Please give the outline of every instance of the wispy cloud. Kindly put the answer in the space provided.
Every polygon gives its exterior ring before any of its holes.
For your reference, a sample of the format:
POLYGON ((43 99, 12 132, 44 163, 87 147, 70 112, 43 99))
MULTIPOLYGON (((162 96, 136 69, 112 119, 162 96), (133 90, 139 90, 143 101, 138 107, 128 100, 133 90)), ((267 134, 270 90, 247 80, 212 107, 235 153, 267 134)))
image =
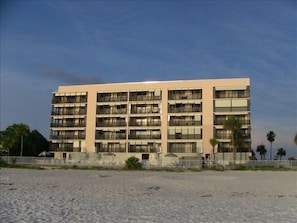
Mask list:
POLYGON ((93 84, 102 83, 102 81, 97 75, 91 74, 75 74, 71 72, 66 71, 63 67, 57 66, 40 65, 36 67, 36 72, 43 77, 51 80, 55 80, 61 82, 59 83, 68 84, 93 84))

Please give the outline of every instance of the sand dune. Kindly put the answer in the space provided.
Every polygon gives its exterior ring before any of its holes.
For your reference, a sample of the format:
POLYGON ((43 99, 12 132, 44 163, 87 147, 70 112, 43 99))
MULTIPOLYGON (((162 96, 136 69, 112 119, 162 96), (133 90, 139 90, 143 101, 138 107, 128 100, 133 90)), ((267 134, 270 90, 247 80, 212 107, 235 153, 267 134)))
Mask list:
POLYGON ((297 216, 297 173, 292 171, 288 172, 250 171, 231 171, 217 172, 213 171, 195 172, 182 172, 178 173, 168 172, 130 171, 67 170, 44 170, 10 169, 0 168, 1 197, 0 204, 1 222, 146 222, 254 222, 296 222, 297 216))

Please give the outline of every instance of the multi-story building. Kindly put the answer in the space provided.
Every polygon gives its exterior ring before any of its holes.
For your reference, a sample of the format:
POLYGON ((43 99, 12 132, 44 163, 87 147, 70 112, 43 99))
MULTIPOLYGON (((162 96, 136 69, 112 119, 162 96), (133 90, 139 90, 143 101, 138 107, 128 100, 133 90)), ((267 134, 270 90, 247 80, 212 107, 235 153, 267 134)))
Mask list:
POLYGON ((224 122, 229 115, 234 115, 241 121, 243 140, 239 150, 245 152, 249 151, 251 142, 250 107, 250 80, 246 78, 229 79, 191 80, 143 82, 61 86, 53 94, 51 118, 51 131, 50 140, 56 157, 73 155, 81 153, 90 154, 112 153, 124 159, 133 155, 143 159, 159 158, 167 154, 174 154, 180 157, 193 157, 197 156, 212 157, 213 153, 212 147, 209 140, 216 137, 220 143, 217 153, 230 151, 230 132, 223 128, 224 122))

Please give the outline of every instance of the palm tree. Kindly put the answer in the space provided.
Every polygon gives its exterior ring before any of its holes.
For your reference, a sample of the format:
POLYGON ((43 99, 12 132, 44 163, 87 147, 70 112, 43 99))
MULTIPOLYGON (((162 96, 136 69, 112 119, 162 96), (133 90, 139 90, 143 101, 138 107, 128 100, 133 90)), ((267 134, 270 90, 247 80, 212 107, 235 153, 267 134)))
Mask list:
POLYGON ((270 143, 270 160, 272 160, 272 143, 275 139, 276 136, 274 132, 272 131, 271 131, 267 133, 267 139, 270 143))
POLYGON ((256 150, 260 155, 262 161, 264 157, 265 160, 265 155, 267 151, 265 147, 266 146, 262 144, 257 146, 257 150, 256 150))
POLYGON ((297 132, 294 139, 295 144, 297 145, 297 132))
POLYGON ((277 154, 277 155, 280 159, 281 161, 282 157, 282 156, 286 156, 286 150, 282 148, 279 148, 277 154))
POLYGON ((19 124, 15 124, 14 128, 15 128, 16 135, 20 137, 21 137, 21 147, 20 156, 22 156, 23 152, 23 140, 24 136, 28 135, 30 133, 30 129, 29 128, 26 124, 21 123, 19 124))
POLYGON ((211 138, 209 141, 212 146, 213 156, 215 161, 215 152, 214 149, 215 151, 215 146, 219 144, 219 141, 215 138, 211 138))
POLYGON ((233 151, 233 155, 234 161, 234 163, 236 159, 237 147, 239 141, 238 133, 241 128, 241 124, 239 120, 234 116, 229 116, 225 122, 224 123, 224 128, 225 130, 229 130, 231 133, 231 146, 233 151))

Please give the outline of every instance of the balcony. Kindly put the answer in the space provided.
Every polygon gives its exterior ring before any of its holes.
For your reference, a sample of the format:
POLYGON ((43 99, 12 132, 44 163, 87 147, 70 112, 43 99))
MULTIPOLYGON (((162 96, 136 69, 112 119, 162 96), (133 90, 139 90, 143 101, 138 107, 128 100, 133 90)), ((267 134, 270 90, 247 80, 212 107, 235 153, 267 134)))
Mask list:
POLYGON ((248 98, 250 97, 249 92, 248 90, 224 90, 220 91, 216 91, 215 94, 215 98, 248 98))
POLYGON ((168 134, 168 139, 202 139, 202 135, 200 134, 168 134))
POLYGON ((201 126, 202 122, 201 121, 189 120, 188 121, 182 120, 170 120, 169 122, 169 126, 201 126))
POLYGON ((125 114, 127 113, 127 109, 97 109, 97 114, 125 114))
POLYGON ((201 89, 197 89, 195 90, 170 90, 168 93, 168 100, 189 100, 198 99, 202 99, 202 91, 201 89))
POLYGON ((61 96, 63 97, 59 96, 54 96, 54 98, 52 100, 52 104, 74 103, 86 103, 87 101, 87 97, 85 96, 61 96))
POLYGON ((130 95, 130 101, 148 101, 157 100, 161 100, 161 96, 145 95, 132 95, 134 94, 130 95))
POLYGON ((61 135, 55 136, 57 135, 52 135, 51 134, 50 139, 62 140, 67 139, 85 139, 85 134, 81 134, 83 135, 61 135))
POLYGON ((152 107, 154 108, 148 107, 137 107, 132 105, 131 114, 142 114, 149 113, 147 114, 154 113, 159 113, 160 111, 161 110, 157 107, 152 107))
MULTIPOLYGON (((231 135, 226 133, 217 133, 215 137, 215 138, 220 139, 231 139, 231 135)), ((244 139, 250 139, 251 137, 252 136, 248 133, 245 133, 241 135, 241 138, 244 139)))
POLYGON ((148 134, 144 135, 130 134, 128 137, 128 139, 161 139, 161 134, 148 134))
POLYGON ((216 107, 215 110, 214 108, 215 112, 241 112, 250 111, 249 107, 245 106, 241 107, 216 107))
POLYGON ((126 151, 126 146, 111 146, 107 144, 106 145, 104 144, 99 144, 97 148, 97 151, 100 153, 125 153, 126 151))
POLYGON ((53 111, 52 110, 51 115, 55 116, 64 115, 86 115, 86 110, 77 111, 75 110, 64 110, 59 111, 53 111))
MULTIPOLYGON (((224 124, 226 120, 227 119, 216 119, 214 122, 215 125, 224 125, 224 124)), ((239 120, 239 122, 243 125, 250 125, 250 120, 239 120)))
POLYGON ((174 106, 168 108, 168 110, 169 113, 185 113, 198 112, 202 112, 202 108, 200 107, 192 107, 188 108, 184 107, 172 107, 174 106))
POLYGON ((124 119, 123 121, 121 120, 117 121, 103 121, 101 122, 97 121, 96 123, 96 127, 117 127, 126 126, 126 122, 124 119))
POLYGON ((130 145, 128 151, 128 152, 141 153, 155 153, 160 150, 158 148, 154 148, 148 145, 130 145))
POLYGON ((128 99, 128 93, 126 92, 112 92, 110 93, 98 93, 97 96, 97 102, 116 102, 127 101, 128 99))
POLYGON ((150 120, 146 121, 132 120, 129 122, 129 126, 161 126, 161 120, 159 119, 157 120, 150 120))
POLYGON ((126 138, 126 134, 104 134, 102 135, 96 134, 95 138, 97 139, 104 140, 125 140, 126 138))
POLYGON ((50 126, 53 127, 86 127, 86 123, 51 123, 50 126))

